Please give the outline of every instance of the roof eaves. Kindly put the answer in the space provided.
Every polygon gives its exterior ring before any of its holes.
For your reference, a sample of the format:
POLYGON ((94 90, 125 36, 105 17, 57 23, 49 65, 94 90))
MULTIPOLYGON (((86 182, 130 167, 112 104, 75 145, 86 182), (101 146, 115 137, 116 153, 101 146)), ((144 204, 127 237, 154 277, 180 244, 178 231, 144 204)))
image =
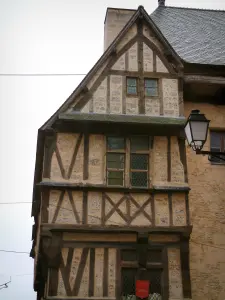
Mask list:
POLYGON ((68 98, 52 116, 42 125, 40 129, 43 130, 52 125, 56 119, 58 115, 62 110, 63 109, 67 109, 72 102, 73 102, 75 97, 80 93, 85 86, 85 85, 93 74, 104 62, 113 52, 117 43, 121 40, 128 29, 135 22, 138 17, 140 13, 140 7, 139 7, 135 14, 134 14, 117 36, 113 42, 107 49, 93 67, 88 73, 78 86, 68 98))

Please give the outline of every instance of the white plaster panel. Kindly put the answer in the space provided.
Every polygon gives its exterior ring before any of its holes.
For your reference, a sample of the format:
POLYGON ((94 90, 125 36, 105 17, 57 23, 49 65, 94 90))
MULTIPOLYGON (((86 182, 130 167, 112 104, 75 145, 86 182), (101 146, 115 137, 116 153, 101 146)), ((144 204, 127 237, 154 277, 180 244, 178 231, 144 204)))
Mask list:
POLYGON ((111 75, 110 78, 110 113, 113 114, 122 114, 122 85, 123 77, 121 76, 111 75))
POLYGON ((154 116, 159 116, 160 114, 160 102, 159 98, 145 98, 145 115, 154 116))
POLYGON ((144 42, 143 44, 143 62, 144 72, 153 72, 153 52, 144 42))
POLYGON ((114 65, 113 65, 112 69, 115 70, 125 70, 125 55, 124 53, 121 57, 120 56, 114 65))
POLYGON ((138 98, 128 97, 126 97, 126 114, 135 115, 139 114, 138 102, 139 100, 138 98))
POLYGON ((168 69, 166 67, 159 57, 157 55, 156 58, 156 71, 158 72, 165 73, 169 73, 168 69))
POLYGON ((167 116, 171 116, 178 117, 179 115, 179 106, 178 87, 178 80, 176 79, 170 79, 164 78, 162 79, 163 99, 164 115, 167 116))
POLYGON ((138 47, 136 42, 128 51, 128 70, 131 71, 138 71, 138 56, 137 51, 138 47))
POLYGON ((93 94, 93 112, 96 113, 106 113, 106 108, 107 90, 107 78, 105 78, 101 83, 97 89, 93 94))

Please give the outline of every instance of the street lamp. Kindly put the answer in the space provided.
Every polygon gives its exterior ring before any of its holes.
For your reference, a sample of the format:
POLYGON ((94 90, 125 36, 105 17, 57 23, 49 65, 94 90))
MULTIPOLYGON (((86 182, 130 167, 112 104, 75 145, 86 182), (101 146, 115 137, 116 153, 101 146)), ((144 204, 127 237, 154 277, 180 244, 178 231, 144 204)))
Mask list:
POLYGON ((202 149, 207 139, 209 123, 210 121, 206 118, 204 114, 201 114, 199 110, 192 110, 191 114, 189 116, 185 125, 185 132, 187 140, 189 145, 196 153, 196 154, 209 155, 209 160, 211 160, 211 157, 216 157, 220 159, 225 161, 225 152, 220 152, 202 151, 202 149), (223 157, 220 156, 223 155, 223 157))

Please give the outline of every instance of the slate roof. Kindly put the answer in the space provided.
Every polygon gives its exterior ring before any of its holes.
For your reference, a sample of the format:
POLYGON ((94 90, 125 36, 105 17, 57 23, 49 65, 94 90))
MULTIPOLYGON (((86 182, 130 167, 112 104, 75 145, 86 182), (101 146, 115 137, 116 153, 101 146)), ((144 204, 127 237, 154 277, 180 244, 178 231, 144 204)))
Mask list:
POLYGON ((207 64, 216 65, 225 65, 225 11, 184 8, 163 6, 159 6, 150 16, 170 44, 180 57, 180 58, 189 63, 207 64))

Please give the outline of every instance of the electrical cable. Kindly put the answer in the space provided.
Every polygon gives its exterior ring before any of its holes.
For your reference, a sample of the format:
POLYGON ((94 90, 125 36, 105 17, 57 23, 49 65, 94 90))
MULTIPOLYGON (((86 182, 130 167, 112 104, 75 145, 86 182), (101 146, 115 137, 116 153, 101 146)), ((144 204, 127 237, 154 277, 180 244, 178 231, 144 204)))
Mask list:
POLYGON ((9 76, 16 77, 35 77, 33 76, 37 77, 58 76, 84 76, 88 74, 76 73, 0 73, 0 76, 4 76, 9 77, 9 76))

